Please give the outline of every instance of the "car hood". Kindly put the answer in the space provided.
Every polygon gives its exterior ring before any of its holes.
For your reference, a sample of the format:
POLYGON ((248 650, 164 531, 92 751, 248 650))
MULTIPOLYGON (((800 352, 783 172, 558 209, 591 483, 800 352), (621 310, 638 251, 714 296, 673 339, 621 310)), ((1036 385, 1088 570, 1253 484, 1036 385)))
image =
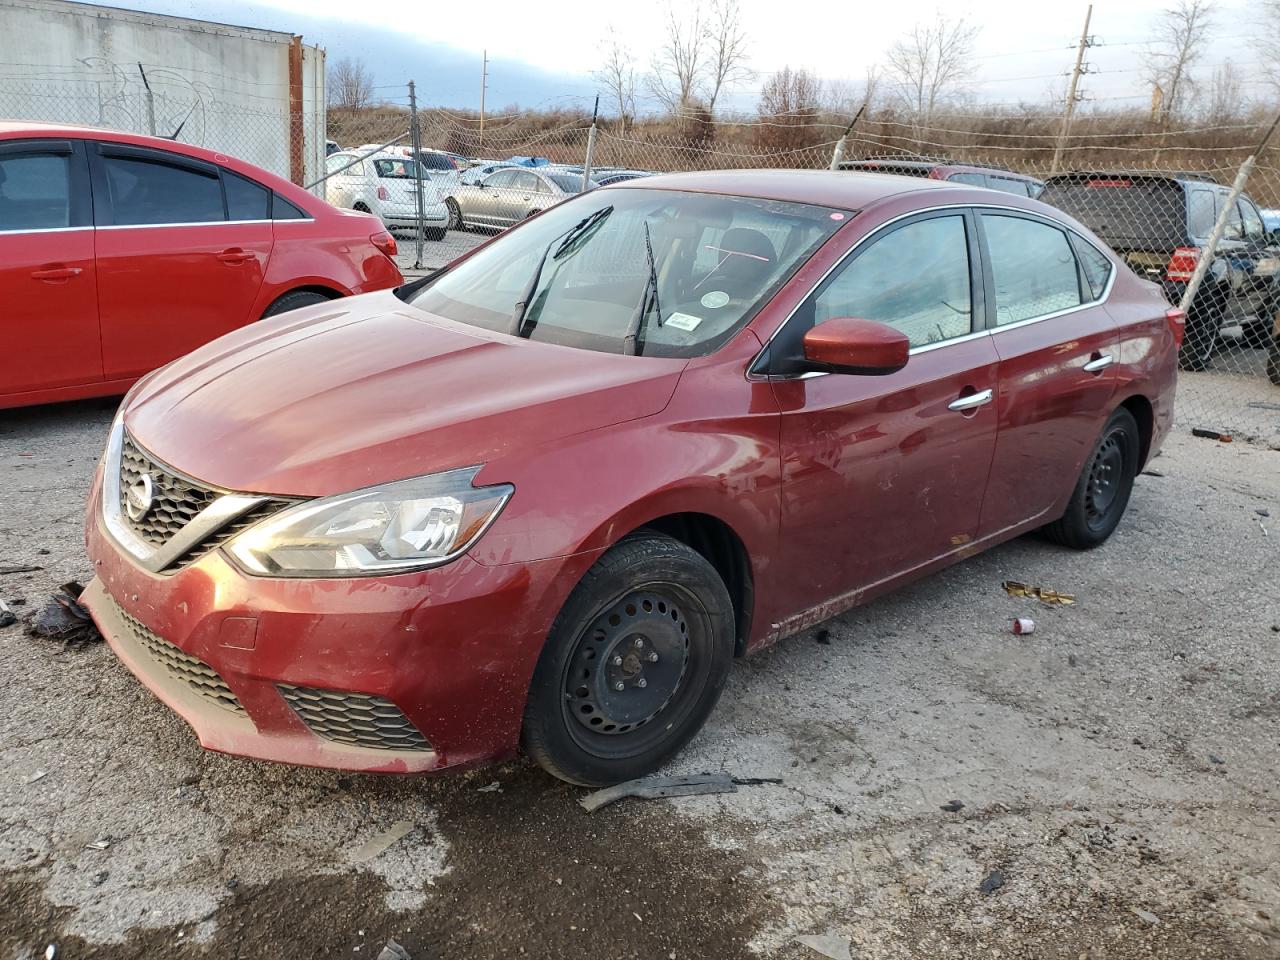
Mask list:
MULTIPOLYGON (((134 441, 170 467, 210 485, 247 492, 319 496, 468 465, 494 463, 526 449, 543 447, 561 438, 658 413, 668 404, 685 361, 610 355, 518 339, 445 320, 403 303, 389 291, 309 307, 256 323, 202 347, 146 378, 129 398, 124 421, 134 441)), ((486 473, 485 481, 503 479, 486 473)))

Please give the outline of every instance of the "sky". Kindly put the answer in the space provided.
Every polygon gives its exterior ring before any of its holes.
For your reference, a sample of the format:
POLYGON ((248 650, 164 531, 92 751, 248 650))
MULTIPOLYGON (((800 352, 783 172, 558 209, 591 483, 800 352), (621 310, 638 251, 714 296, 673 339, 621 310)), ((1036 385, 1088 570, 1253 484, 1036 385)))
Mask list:
MULTIPOLYGON (((491 59, 487 105, 492 110, 515 102, 526 107, 587 104, 597 87, 590 74, 599 64, 604 37, 611 28, 628 42, 643 67, 662 42, 661 8, 656 0, 627 5, 547 5, 501 0, 384 5, 335 0, 120 0, 119 6, 301 33, 306 41, 326 47, 331 62, 342 57, 360 58, 371 69, 382 96, 398 98, 403 80, 416 79, 421 103, 472 109, 479 105, 482 50, 491 59)), ((741 86, 727 102, 730 109, 752 110, 762 78, 784 66, 804 67, 829 81, 843 81, 858 89, 868 66, 884 62, 884 53, 915 19, 937 15, 925 6, 909 5, 906 18, 893 3, 833 3, 828 0, 740 0, 756 79, 741 86)), ((1064 94, 1086 12, 1086 2, 1030 4, 1023 0, 964 0, 944 6, 945 15, 979 25, 974 72, 965 89, 979 103, 1045 103, 1064 94)), ((1086 98, 1099 106, 1146 105, 1151 91, 1142 82, 1142 57, 1155 16, 1173 0, 1100 0, 1094 4, 1090 33, 1098 43, 1086 52, 1090 71, 1081 86, 1086 98)), ((1214 33, 1201 73, 1229 58, 1247 79, 1246 94, 1261 96, 1265 89, 1256 74, 1257 56, 1247 43, 1256 0, 1218 0, 1214 33)))

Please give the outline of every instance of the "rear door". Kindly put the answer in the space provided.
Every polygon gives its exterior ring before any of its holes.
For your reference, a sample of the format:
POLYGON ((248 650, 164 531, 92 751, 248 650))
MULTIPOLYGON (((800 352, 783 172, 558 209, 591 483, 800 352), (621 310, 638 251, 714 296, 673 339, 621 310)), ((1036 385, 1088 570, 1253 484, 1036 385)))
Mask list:
POLYGON ((1110 411, 1119 354, 1119 331, 1102 304, 1110 282, 1110 260, 1056 223, 1021 211, 985 209, 979 214, 988 282, 987 321, 999 359, 998 434, 982 514, 980 536, 987 536, 1034 519, 1052 521, 1051 510, 1067 496, 1110 411))
POLYGON ((98 320, 91 199, 83 142, 73 140, 32 139, 0 141, 0 306, 0 331, 3 341, 0 384, 0 396, 101 381, 103 377, 98 320))
POLYGON ((104 375, 109 379, 139 376, 259 317, 252 315, 272 246, 269 191, 252 181, 228 173, 225 190, 222 167, 167 151, 102 141, 89 147, 97 226, 97 264, 104 375))

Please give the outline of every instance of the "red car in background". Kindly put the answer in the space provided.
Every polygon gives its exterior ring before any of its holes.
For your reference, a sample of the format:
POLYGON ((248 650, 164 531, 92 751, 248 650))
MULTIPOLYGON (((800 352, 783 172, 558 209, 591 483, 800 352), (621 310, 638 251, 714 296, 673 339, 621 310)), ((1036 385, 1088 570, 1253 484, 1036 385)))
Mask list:
POLYGON ((396 286, 403 280, 394 262, 395 242, 374 217, 335 208, 288 181, 228 156, 167 140, 106 130, 25 122, 0 122, 0 327, 6 361, 0 387, 0 408, 122 393, 142 375, 230 331, 271 315, 329 299, 396 286))
POLYGON ((96 577, 82 596, 117 655, 213 749, 273 760, 366 771, 423 772, 476 764, 524 750, 553 774, 584 785, 617 782, 650 773, 698 731, 722 691, 731 661, 905 583, 1035 528, 1076 549, 1101 545, 1120 523, 1136 476, 1170 429, 1182 316, 1080 224, 1036 200, 933 180, 812 171, 741 171, 657 176, 584 193, 526 221, 431 276, 400 288, 281 316, 225 337, 143 380, 121 406, 90 496, 86 538, 96 577))

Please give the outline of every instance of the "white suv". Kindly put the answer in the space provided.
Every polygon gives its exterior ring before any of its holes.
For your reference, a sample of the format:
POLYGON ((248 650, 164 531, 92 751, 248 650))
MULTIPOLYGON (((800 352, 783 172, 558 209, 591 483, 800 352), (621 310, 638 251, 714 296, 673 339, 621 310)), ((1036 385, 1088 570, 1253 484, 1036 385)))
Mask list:
POLYGON ((326 168, 330 175, 325 181, 326 199, 336 206, 369 212, 379 217, 388 229, 415 229, 417 221, 416 200, 414 192, 415 177, 422 176, 423 214, 425 239, 436 241, 444 239, 449 218, 449 214, 439 190, 425 173, 420 173, 412 159, 387 153, 378 153, 363 156, 359 151, 340 151, 326 158, 326 168))

